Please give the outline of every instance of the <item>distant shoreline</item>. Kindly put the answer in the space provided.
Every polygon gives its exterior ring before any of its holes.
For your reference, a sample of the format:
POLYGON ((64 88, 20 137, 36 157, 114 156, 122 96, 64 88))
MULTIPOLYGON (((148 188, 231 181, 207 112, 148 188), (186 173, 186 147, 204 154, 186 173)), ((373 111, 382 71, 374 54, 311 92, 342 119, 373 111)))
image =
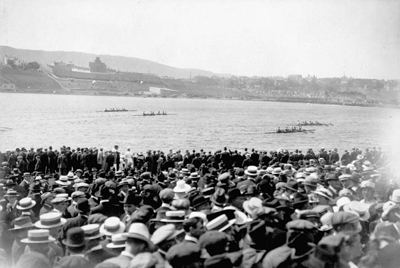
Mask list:
POLYGON ((174 97, 164 96, 149 96, 135 95, 111 94, 100 94, 102 93, 95 94, 91 94, 83 92, 76 93, 72 93, 56 92, 58 93, 47 92, 33 91, 35 92, 18 91, 0 90, 0 93, 23 94, 34 94, 57 95, 69 95, 80 96, 78 95, 87 96, 100 96, 123 97, 146 98, 150 98, 161 99, 165 98, 172 99, 201 99, 224 100, 251 101, 279 102, 295 103, 312 104, 330 105, 347 106, 359 107, 372 108, 387 108, 400 109, 400 106, 390 105, 384 105, 362 104, 357 104, 347 103, 343 104, 335 102, 324 101, 320 100, 312 101, 312 99, 308 99, 307 101, 300 99, 292 99, 266 98, 223 98, 225 97, 217 98, 211 96, 207 97, 190 96, 186 97, 178 96, 174 97))

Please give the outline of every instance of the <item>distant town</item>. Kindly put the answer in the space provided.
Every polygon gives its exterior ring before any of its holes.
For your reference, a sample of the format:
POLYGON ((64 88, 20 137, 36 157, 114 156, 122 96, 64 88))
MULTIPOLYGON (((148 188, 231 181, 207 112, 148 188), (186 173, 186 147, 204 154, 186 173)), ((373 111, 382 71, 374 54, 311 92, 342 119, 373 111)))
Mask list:
POLYGON ((29 62, 12 55, 5 55, 0 68, 0 92, 37 93, 64 94, 107 95, 147 97, 194 98, 238 99, 314 103, 385 107, 400 107, 400 80, 361 79, 344 76, 335 78, 319 78, 310 75, 305 77, 294 74, 287 77, 273 77, 217 76, 196 76, 188 78, 176 78, 148 73, 141 73, 115 70, 99 57, 95 57, 87 66, 77 66, 71 62, 67 63, 54 61, 45 64, 34 61, 29 62))

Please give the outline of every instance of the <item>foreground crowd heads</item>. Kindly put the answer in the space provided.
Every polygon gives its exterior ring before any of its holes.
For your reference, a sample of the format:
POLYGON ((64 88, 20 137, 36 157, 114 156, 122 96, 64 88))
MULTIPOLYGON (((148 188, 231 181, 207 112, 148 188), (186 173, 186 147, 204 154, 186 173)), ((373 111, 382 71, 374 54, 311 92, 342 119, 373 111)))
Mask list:
POLYGON ((323 148, 315 154, 311 149, 304 155, 299 151, 258 152, 254 150, 242 152, 223 150, 212 153, 188 151, 183 155, 178 152, 147 152, 147 156, 132 153, 129 149, 123 154, 116 145, 113 150, 82 149, 72 150, 64 147, 55 152, 52 148, 27 151, 23 148, 1 154, 0 186, 0 255, 2 267, 34 268, 61 267, 121 267, 192 268, 210 267, 361 267, 400 267, 400 190, 387 156, 379 149, 345 151, 340 157, 337 150, 327 151, 323 148))

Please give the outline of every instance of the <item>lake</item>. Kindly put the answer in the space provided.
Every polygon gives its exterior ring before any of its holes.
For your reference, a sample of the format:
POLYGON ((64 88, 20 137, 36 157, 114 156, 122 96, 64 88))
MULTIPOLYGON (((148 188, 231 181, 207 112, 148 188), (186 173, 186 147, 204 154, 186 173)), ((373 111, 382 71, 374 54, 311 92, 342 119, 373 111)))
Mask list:
POLYGON ((18 147, 33 148, 52 146, 57 149, 63 145, 73 147, 101 147, 110 149, 117 143, 123 152, 129 145, 134 152, 144 152, 149 149, 166 151, 170 149, 215 151, 226 146, 232 149, 254 148, 261 150, 292 149, 325 148, 329 149, 338 148, 341 154, 345 149, 356 147, 363 149, 374 146, 385 148, 400 148, 400 110, 388 108, 378 108, 312 104, 230 100, 152 98, 101 96, 22 94, 0 93, 0 150, 13 149, 18 147), (264 134, 279 127, 296 124, 298 120, 316 121, 335 124, 332 126, 313 126, 304 128, 315 129, 315 133, 264 134), (145 111, 165 111, 172 115, 164 116, 140 116, 145 111), (104 108, 126 108, 137 112, 104 113, 104 108))

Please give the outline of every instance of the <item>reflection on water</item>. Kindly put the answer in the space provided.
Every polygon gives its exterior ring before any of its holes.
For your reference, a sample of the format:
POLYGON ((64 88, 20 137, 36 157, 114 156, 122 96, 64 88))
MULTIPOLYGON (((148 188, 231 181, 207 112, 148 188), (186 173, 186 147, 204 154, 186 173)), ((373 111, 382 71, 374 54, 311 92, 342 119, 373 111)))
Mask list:
POLYGON ((123 148, 129 146, 136 152, 152 149, 173 150, 197 149, 214 150, 221 149, 225 146, 235 149, 254 148, 263 150, 280 149, 302 149, 323 147, 330 149, 337 147, 340 151, 354 147, 364 148, 375 146, 386 148, 400 148, 400 110, 392 109, 294 103, 281 103, 254 101, 232 101, 228 100, 143 98, 100 96, 12 94, 0 93, 0 150, 19 147, 47 147, 51 145, 56 148, 63 145, 74 147, 101 147, 110 148, 116 144, 123 148), (332 126, 317 126, 303 127, 316 129, 315 133, 272 134, 268 135, 264 133, 295 123, 299 120, 316 121, 335 124, 332 126), (175 115, 161 116, 140 116, 145 111, 164 111, 175 115), (98 112, 108 108, 123 108, 137 112, 110 113, 98 112))

